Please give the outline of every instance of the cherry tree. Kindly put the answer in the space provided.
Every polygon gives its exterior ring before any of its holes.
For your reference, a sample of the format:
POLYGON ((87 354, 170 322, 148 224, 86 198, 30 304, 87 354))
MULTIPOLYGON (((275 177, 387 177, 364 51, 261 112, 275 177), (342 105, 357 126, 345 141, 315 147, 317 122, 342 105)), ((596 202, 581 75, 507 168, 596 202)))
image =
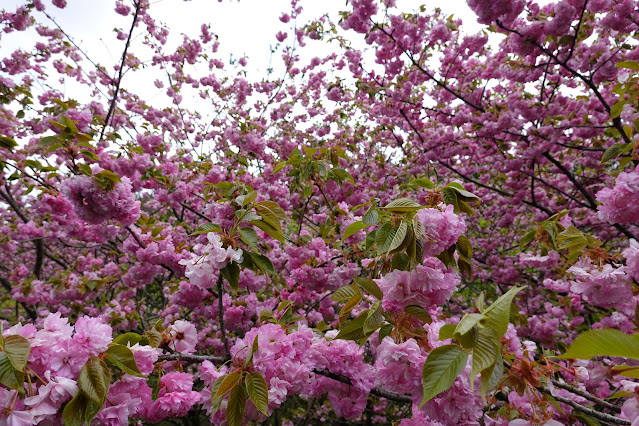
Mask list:
POLYGON ((425 6, 410 12, 394 0, 350 0, 337 21, 327 15, 303 19, 303 2, 293 0, 273 34, 277 71, 252 79, 249 58, 224 58, 214 28, 195 17, 197 36, 177 35, 155 18, 154 3, 147 0, 115 1, 113 7, 123 25, 113 35, 122 50, 117 65, 109 69, 59 25, 55 14, 67 1, 26 0, 17 9, 0 12, 1 40, 38 40, 7 54, 0 63, 0 282, 0 421, 7 424, 128 425, 131 421, 152 424, 172 419, 183 424, 321 424, 328 423, 533 425, 590 424, 639 424, 639 356, 637 290, 639 279, 639 51, 636 44, 639 10, 632 0, 564 0, 542 5, 535 2, 468 0, 482 31, 468 34, 461 20, 425 6), (162 96, 146 99, 145 85, 154 87, 162 96))

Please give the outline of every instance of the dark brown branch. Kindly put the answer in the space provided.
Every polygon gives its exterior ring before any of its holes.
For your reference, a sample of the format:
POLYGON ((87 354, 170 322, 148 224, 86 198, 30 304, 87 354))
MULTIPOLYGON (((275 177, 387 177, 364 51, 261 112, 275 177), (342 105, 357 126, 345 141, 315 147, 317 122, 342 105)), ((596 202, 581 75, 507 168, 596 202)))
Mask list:
POLYGON ((543 386, 535 388, 540 392, 552 396, 556 400, 562 403, 566 404, 570 406, 575 410, 581 412, 597 419, 603 421, 614 424, 625 425, 629 425, 632 423, 626 419, 623 419, 609 414, 603 413, 592 408, 587 407, 583 406, 568 398, 557 395, 552 395, 551 391, 547 387, 543 386))
POLYGON ((135 7, 135 11, 134 16, 122 56, 118 73, 117 81, 115 81, 115 88, 114 93, 109 105, 109 109, 106 116, 104 126, 101 131, 98 141, 102 141, 105 132, 113 115, 117 101, 121 83, 127 55, 134 29, 137 23, 142 1, 138 0, 134 1, 135 7))
POLYGON ((224 320, 224 310, 222 298, 223 298, 223 277, 221 271, 217 280, 218 300, 218 315, 219 325, 224 346, 226 356, 230 359, 230 353, 229 344, 225 329, 224 320))
MULTIPOLYGON (((403 403, 407 403, 412 404, 413 401, 411 395, 404 395, 393 392, 387 391, 378 388, 374 388, 370 390, 370 394, 376 396, 384 398, 390 400, 403 403)), ((351 379, 345 376, 338 374, 333 373, 329 371, 316 369, 312 371, 315 373, 329 378, 351 386, 353 385, 351 379)))
POLYGON ((208 360, 214 363, 221 364, 228 362, 231 358, 215 356, 187 354, 177 353, 170 354, 162 355, 158 358, 158 361, 173 361, 171 360, 183 361, 189 363, 200 363, 206 360, 208 360))
POLYGON ((588 393, 568 384, 552 379, 551 381, 554 386, 568 391, 574 394, 578 395, 612 411, 618 413, 622 412, 620 408, 606 401, 588 393))

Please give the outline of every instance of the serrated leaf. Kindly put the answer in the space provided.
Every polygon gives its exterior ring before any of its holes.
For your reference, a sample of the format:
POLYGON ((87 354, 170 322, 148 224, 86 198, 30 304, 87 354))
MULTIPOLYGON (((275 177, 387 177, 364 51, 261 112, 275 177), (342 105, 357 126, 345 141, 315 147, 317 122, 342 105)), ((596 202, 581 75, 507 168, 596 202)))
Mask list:
POLYGON ((529 245, 531 241, 532 242, 536 235, 536 231, 537 230, 533 229, 527 232, 521 239, 519 243, 519 246, 522 251, 527 245, 529 245))
POLYGON ((335 339, 353 340, 357 340, 364 336, 363 329, 364 324, 368 316, 368 309, 362 313, 358 317, 351 321, 346 323, 335 337, 335 339))
POLYGON ((145 332, 145 336, 148 338, 150 346, 154 347, 155 348, 159 347, 162 343, 162 336, 161 332, 154 328, 151 329, 145 332))
POLYGON ((263 220, 251 220, 250 223, 263 231, 273 238, 285 244, 284 236, 282 234, 280 229, 273 227, 270 223, 263 220))
POLYGON ((485 310, 483 314, 487 317, 485 326, 493 330, 497 338, 503 337, 506 333, 509 321, 510 308, 514 298, 518 292, 526 287, 513 287, 485 310))
POLYGON ((347 285, 339 288, 331 295, 330 299, 333 301, 343 301, 351 299, 356 293, 356 290, 351 285, 347 285))
POLYGON ((20 372, 24 372, 30 352, 31 348, 29 341, 21 335, 8 335, 4 340, 2 347, 13 367, 20 372))
POLYGON ((249 397, 258 410, 264 415, 268 416, 268 387, 266 382, 259 372, 254 372, 247 375, 246 380, 246 389, 249 397))
POLYGON ((342 241, 343 241, 361 230, 369 226, 371 226, 359 221, 358 221, 349 225, 344 232, 344 237, 343 235, 342 241))
POLYGON ((258 348, 259 343, 258 342, 258 335, 256 335, 252 344, 250 348, 249 347, 249 352, 245 360, 244 365, 245 368, 251 364, 254 355, 258 348))
POLYGON ((274 267, 271 261, 267 256, 257 253, 249 252, 248 254, 254 264, 261 270, 265 273, 271 275, 275 273, 274 267))
POLYGON ((384 338, 384 337, 388 336, 392 333, 393 327, 393 325, 389 323, 386 323, 381 326, 379 333, 378 341, 381 343, 381 342, 384 338))
POLYGON ((212 410, 211 416, 213 416, 219 409, 223 400, 224 395, 216 397, 217 393, 221 384, 224 380, 226 376, 222 375, 216 379, 212 386, 210 390, 211 394, 211 398, 212 410))
POLYGON ((11 389, 20 390, 24 391, 24 374, 14 368, 10 361, 5 352, 0 352, 0 383, 7 387, 11 389))
POLYGON ((502 344, 498 339, 483 332, 480 332, 477 340, 473 348, 472 352, 471 383, 471 391, 474 386, 474 379, 477 374, 493 366, 501 353, 502 349, 502 344))
POLYGON ((237 291, 239 284, 240 270, 238 264, 234 262, 230 262, 223 268, 219 271, 222 275, 228 282, 230 287, 233 291, 237 291))
POLYGON ((416 187, 423 187, 428 189, 432 189, 435 186, 433 182, 426 178, 418 178, 410 182, 410 185, 416 187))
POLYGON ((441 189, 442 199, 443 200, 445 204, 454 206, 456 213, 458 210, 458 205, 456 192, 453 188, 445 187, 441 189))
POLYGON ((222 232, 222 228, 219 225, 211 223, 207 223, 202 225, 198 227, 196 231, 191 234, 192 236, 204 233, 215 232, 222 232))
POLYGON ((98 357, 93 357, 88 360, 81 370, 78 379, 78 384, 79 390, 83 392, 88 398, 101 406, 104 403, 110 383, 111 375, 110 371, 106 364, 98 357))
POLYGON ((230 392, 227 405, 226 414, 226 419, 229 426, 239 426, 241 425, 246 405, 248 395, 245 387, 243 383, 238 383, 230 392))
POLYGON ((616 64, 616 67, 630 69, 634 71, 639 71, 639 63, 636 61, 621 61, 616 64))
POLYGON ((431 351, 427 359, 424 364, 422 373, 423 385, 423 397, 420 404, 420 408, 431 399, 437 395, 449 389, 455 380, 467 364, 468 353, 456 345, 444 345, 431 351))
POLYGON ((94 161, 99 162, 100 160, 100 158, 98 156, 98 155, 91 151, 84 149, 79 152, 82 154, 82 155, 94 161))
POLYGON ((601 162, 602 164, 613 158, 615 158, 621 155, 625 152, 626 144, 615 144, 606 149, 602 157, 601 162))
POLYGON ((465 314, 457 325, 455 330, 455 334, 462 335, 466 334, 469 331, 474 327, 478 325, 485 317, 483 314, 472 313, 470 314, 465 314))
POLYGON ((388 210, 392 213, 398 214, 403 213, 415 211, 419 210, 424 207, 410 198, 400 198, 392 201, 382 208, 388 210))
POLYGON ((570 346, 566 353, 557 357, 564 359, 589 359, 596 356, 610 356, 628 358, 639 360, 639 339, 635 338, 636 335, 629 335, 619 330, 613 329, 598 329, 587 331, 579 335, 570 346))
POLYGON ((416 305, 409 305, 404 308, 404 312, 411 315, 416 318, 425 323, 430 324, 432 323, 432 318, 426 309, 420 306, 416 305))
POLYGON ((439 333, 438 340, 445 340, 453 338, 457 324, 445 324, 440 328, 439 333))
POLYGON ((403 252, 398 252, 393 255, 393 257, 391 261, 391 265, 392 269, 406 271, 410 269, 410 264, 411 264, 409 256, 403 252))
POLYGON ((79 392, 65 405, 63 412, 63 419, 65 426, 81 426, 85 421, 85 414, 87 406, 89 400, 83 392, 79 392))
POLYGON ((494 389, 498 385, 501 380, 503 376, 504 370, 503 359, 501 353, 499 353, 498 357, 494 364, 490 367, 481 371, 481 382, 480 389, 482 396, 494 389))
POLYGON ((338 320, 340 325, 344 323, 347 318, 352 310, 361 302, 362 296, 360 292, 356 292, 347 302, 340 311, 338 320))
POLYGON ((469 240, 465 235, 461 235, 458 239, 456 245, 458 253, 466 259, 469 260, 472 258, 473 251, 472 246, 469 240))
POLYGON ((140 371, 136 363, 134 355, 130 348, 117 343, 112 343, 106 351, 107 359, 121 370, 129 375, 139 377, 145 377, 140 371))
POLYGON ((381 308, 380 310, 381 303, 379 300, 372 304, 368 312, 368 315, 363 327, 364 334, 368 334, 373 332, 378 329, 381 325, 384 318, 382 312, 381 308))
POLYGON ((365 277, 355 277, 354 282, 363 288, 367 292, 380 301, 383 297, 383 293, 382 291, 375 281, 369 278, 365 277))
POLYGON ((377 211, 374 207, 375 206, 371 206, 367 211, 364 216, 361 222, 367 225, 374 225, 378 222, 379 216, 378 212, 377 211))
POLYGON ((115 343, 126 346, 129 344, 132 345, 130 346, 134 345, 142 340, 143 336, 133 332, 128 332, 117 336, 113 339, 113 343, 115 343))
POLYGON ((405 239, 407 234, 408 228, 408 224, 405 222, 401 222, 389 244, 387 250, 385 251, 390 252, 401 246, 405 239))
POLYGON ((216 398, 224 395, 232 389, 236 387, 236 386, 240 381, 242 377, 241 371, 233 371, 225 376, 220 385, 216 393, 211 398, 216 398))
POLYGON ((253 250, 258 251, 257 244, 259 240, 256 231, 252 228, 247 227, 243 227, 239 229, 239 231, 241 240, 253 250))
POLYGON ((627 102, 627 100, 623 99, 614 104, 611 109, 610 116, 611 120, 612 119, 618 118, 623 110, 623 108, 627 102))
POLYGON ((18 145, 14 139, 10 137, 2 136, 0 136, 0 147, 5 148, 9 150, 11 150, 18 145))

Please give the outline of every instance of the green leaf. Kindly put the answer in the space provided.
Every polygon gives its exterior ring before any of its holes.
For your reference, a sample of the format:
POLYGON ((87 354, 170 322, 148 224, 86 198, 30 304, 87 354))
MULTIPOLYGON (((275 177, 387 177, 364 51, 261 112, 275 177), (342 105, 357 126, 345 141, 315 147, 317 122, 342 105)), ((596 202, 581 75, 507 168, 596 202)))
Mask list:
POLYGON ((94 178, 97 182, 99 186, 105 190, 110 191, 114 189, 117 183, 121 182, 120 176, 113 172, 109 170, 103 170, 95 175, 94 174, 94 178))
POLYGON ((81 370, 78 379, 78 386, 80 391, 81 391, 91 400, 102 406, 104 403, 110 383, 111 377, 111 373, 106 364, 98 357, 93 357, 88 360, 81 370))
POLYGON ((480 389, 482 396, 489 392, 493 390, 501 380, 503 376, 504 371, 503 358, 500 352, 494 364, 490 367, 481 371, 481 385, 480 389))
POLYGON ((225 376, 224 380, 220 384, 219 388, 212 398, 216 398, 224 395, 236 386, 240 381, 242 377, 242 371, 233 371, 225 376))
POLYGON ((262 219, 262 220, 270 225, 278 231, 282 231, 280 220, 282 220, 286 217, 284 211, 280 208, 278 204, 270 200, 266 200, 256 204, 255 209, 262 219))
POLYGON ((268 416, 268 387, 266 382, 259 372, 254 372, 247 375, 246 380, 246 388, 249 397, 256 407, 262 414, 268 416))
POLYGON ((280 228, 276 228, 272 226, 269 222, 262 220, 251 220, 250 223, 265 232, 273 238, 285 244, 285 240, 280 228))
POLYGON ((217 393, 221 384, 224 380, 226 376, 222 375, 222 376, 218 377, 214 383, 211 387, 211 397, 212 411, 211 416, 215 414, 219 409, 223 400, 224 395, 215 397, 217 393))
POLYGON ((331 295, 330 299, 333 301, 343 301, 351 299, 356 293, 355 289, 351 285, 347 285, 339 288, 331 295))
POLYGON ((409 305, 404 308, 404 312, 411 315, 416 318, 425 323, 430 324, 432 323, 432 318, 426 309, 420 306, 416 305, 409 305))
POLYGON ((457 324, 445 324, 440 328, 439 333, 438 340, 444 340, 453 338, 457 324))
POLYGON ((513 287, 485 310, 484 315, 488 318, 485 325, 494 331, 497 338, 503 337, 506 333, 509 321, 510 312, 510 308, 514 298, 518 292, 526 287, 513 287))
POLYGON ((138 377, 145 377, 140 371, 136 363, 133 353, 130 348, 117 343, 112 343, 108 348, 106 352, 107 359, 121 370, 130 375, 138 377))
POLYGON ((138 343, 142 340, 143 336, 133 332, 129 332, 119 335, 113 339, 113 343, 115 343, 126 346, 129 344, 132 346, 138 343))
POLYGON ((431 399, 440 393, 448 390, 458 376, 465 367, 467 363, 468 353, 456 345, 444 345, 431 351, 423 367, 422 375, 423 381, 423 398, 420 405, 420 408, 431 399))
POLYGON ((354 282, 363 288, 367 292, 377 299, 377 300, 381 300, 383 297, 383 293, 375 281, 369 278, 365 277, 355 277, 354 282))
POLYGON ((379 337, 378 340, 381 344, 381 342, 384 338, 385 337, 390 335, 393 329, 393 325, 389 323, 386 323, 381 326, 379 333, 379 337))
POLYGON ((234 291, 237 291, 239 285, 239 281, 240 271, 238 264, 234 262, 229 262, 224 268, 220 270, 221 275, 222 274, 229 284, 231 289, 234 291))
POLYGON ((85 419, 85 414, 89 400, 83 392, 79 392, 65 405, 63 412, 63 419, 65 426, 80 426, 84 423, 85 419))
POLYGON ((353 340, 357 340, 364 336, 363 328, 364 324, 368 317, 368 309, 360 314, 357 318, 347 323, 341 328, 339 332, 335 337, 335 339, 353 340))
POLYGON ((634 71, 639 71, 639 63, 635 61, 621 61, 616 64, 616 67, 630 69, 634 71))
POLYGON ((596 356, 610 356, 628 358, 639 360, 639 339, 634 336, 638 335, 629 335, 619 330, 613 329, 598 329, 587 331, 579 335, 571 345, 566 353, 558 357, 564 359, 589 359, 596 356))
POLYGON ((271 275, 275 273, 274 267, 271 261, 267 256, 263 255, 257 253, 249 252, 249 255, 255 265, 266 274, 271 274, 271 275))
POLYGON ((191 234, 192 236, 204 233, 215 232, 222 232, 222 228, 219 225, 211 223, 207 223, 202 225, 198 227, 196 231, 191 234))
POLYGON ((378 212, 377 211, 374 206, 371 206, 365 214, 362 220, 363 223, 367 225, 374 225, 378 222, 379 216, 378 212))
POLYGON ((360 221, 358 221, 349 225, 344 232, 344 237, 343 235, 342 241, 343 241, 361 230, 372 225, 368 225, 360 221))
POLYGON ((251 364, 253 357, 255 353, 258 349, 258 335, 256 335, 252 344, 250 348, 249 347, 249 352, 245 360, 244 365, 245 368, 249 366, 251 364))
POLYGON ((398 252, 393 255, 393 257, 391 261, 391 265, 392 269, 400 270, 405 271, 410 269, 410 258, 406 253, 402 252, 398 252))
POLYGON ((401 222, 387 248, 385 251, 390 252, 396 249, 401 246, 405 239, 407 234, 408 228, 408 224, 405 222, 401 222))
POLYGON ((420 210, 424 207, 410 198, 400 198, 392 201, 382 208, 390 211, 391 213, 398 214, 420 210))
POLYGON ((381 303, 379 300, 372 304, 368 312, 367 318, 364 323, 363 330, 364 334, 368 334, 373 332, 378 329, 381 325, 384 318, 382 312, 380 308, 381 303))
POLYGON ((410 185, 416 187, 423 187, 428 189, 432 189, 435 186, 433 182, 426 178, 419 178, 410 182, 410 185))
POLYGON ((159 347, 162 343, 162 333, 155 328, 153 328, 145 332, 145 337, 147 337, 149 341, 150 346, 154 347, 155 348, 159 347))
POLYGON ((20 390, 24 393, 24 373, 21 372, 15 369, 11 363, 5 352, 0 352, 0 383, 11 389, 20 390))
POLYGON ((455 330, 455 334, 462 335, 466 334, 469 331, 476 326, 479 322, 485 318, 485 316, 481 314, 473 313, 471 314, 465 314, 464 316, 457 325, 455 330))
POLYGON ((94 152, 84 149, 80 151, 81 154, 90 159, 99 163, 100 159, 94 152))
POLYGON ((241 240, 253 250, 258 252, 257 242, 258 244, 258 237, 256 231, 252 228, 247 227, 243 227, 239 229, 239 231, 241 240))
POLYGON ((615 158, 621 155, 625 152, 626 146, 628 144, 615 144, 607 148, 602 157, 601 162, 602 164, 613 158, 615 158))
POLYGON ((627 100, 623 99, 614 104, 611 109, 610 115, 611 119, 614 119, 619 117, 623 109, 623 108, 627 102, 627 100))
POLYGON ((452 182, 446 185, 448 188, 452 188, 457 194, 457 198, 460 198, 465 201, 481 201, 481 199, 476 195, 468 191, 460 184, 456 182, 452 182))
POLYGON ((456 192, 453 188, 447 187, 445 187, 441 189, 442 198, 445 204, 454 206, 455 210, 455 212, 459 212, 459 210, 456 192))
POLYGON ((21 335, 9 335, 4 340, 2 347, 13 367, 20 372, 24 372, 30 352, 31 347, 29 341, 21 335))
POLYGON ((521 239, 519 243, 519 248, 522 250, 528 245, 532 242, 536 235, 536 229, 532 229, 527 232, 521 239))
POLYGON ((502 351, 502 347, 501 343, 498 339, 483 332, 480 332, 476 343, 473 349, 472 354, 471 381, 471 389, 473 388, 475 375, 491 367, 494 365, 502 351))
POLYGON ((238 383, 230 392, 226 412, 226 419, 229 426, 240 426, 242 422, 247 400, 247 391, 243 383, 238 383))
POLYGON ((14 139, 9 137, 4 136, 0 136, 0 147, 10 150, 18 145, 14 139))
POLYGON ((472 246, 469 240, 466 236, 462 235, 458 239, 456 245, 457 250, 460 255, 469 261, 472 257, 473 251, 472 246))

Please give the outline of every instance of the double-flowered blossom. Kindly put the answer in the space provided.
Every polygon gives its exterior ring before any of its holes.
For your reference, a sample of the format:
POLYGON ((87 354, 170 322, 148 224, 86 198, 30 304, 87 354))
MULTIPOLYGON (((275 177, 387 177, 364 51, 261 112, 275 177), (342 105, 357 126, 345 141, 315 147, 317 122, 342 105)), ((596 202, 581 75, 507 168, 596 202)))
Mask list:
POLYGON ((596 200, 602 204, 598 208, 599 219, 611 223, 627 224, 628 223, 638 223, 639 213, 639 166, 633 171, 620 173, 617 178, 613 188, 605 188, 596 193, 596 200))
POLYGON ((567 270, 574 274, 576 280, 571 287, 571 291, 582 296, 590 303, 594 305, 606 308, 616 307, 620 308, 622 305, 626 305, 633 300, 632 291, 628 283, 628 278, 623 268, 616 268, 609 264, 604 265, 599 267, 593 264, 589 258, 584 257, 567 270))
POLYGON ((189 259, 183 259, 179 263, 187 267, 185 274, 191 283, 205 290, 212 287, 219 274, 219 270, 225 267, 229 262, 234 261, 241 264, 243 257, 243 253, 242 249, 234 249, 230 247, 224 248, 219 235, 214 233, 208 233, 207 236, 209 243, 205 245, 199 244, 192 248, 195 254, 189 259))
POLYGON ((435 256, 447 249, 465 232, 467 228, 464 219, 454 213, 454 207, 451 205, 440 205, 439 208, 428 208, 419 210, 416 216, 423 226, 426 239, 423 247, 425 256, 435 256))
POLYGON ((417 305, 429 309, 446 302, 460 282, 459 274, 452 269, 445 266, 439 259, 432 257, 427 257, 422 264, 417 266, 414 271, 395 270, 387 274, 381 279, 375 280, 383 292, 382 306, 389 311, 401 311, 408 305, 417 305))
POLYGON ((76 215, 81 219, 91 224, 100 224, 113 217, 125 227, 136 222, 140 214, 140 202, 135 200, 130 180, 126 177, 121 177, 121 182, 117 182, 111 190, 103 189, 95 178, 82 175, 65 180, 61 187, 61 191, 72 204, 76 215))

